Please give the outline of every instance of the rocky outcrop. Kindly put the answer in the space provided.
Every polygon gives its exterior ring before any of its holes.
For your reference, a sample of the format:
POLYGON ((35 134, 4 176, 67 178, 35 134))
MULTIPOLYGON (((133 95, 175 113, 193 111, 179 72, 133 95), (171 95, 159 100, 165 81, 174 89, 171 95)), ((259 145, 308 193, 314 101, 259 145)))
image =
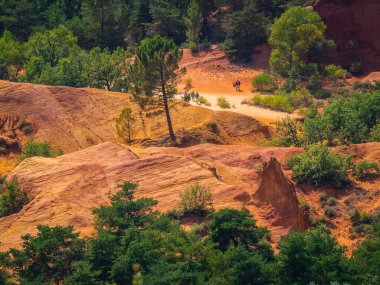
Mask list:
POLYGON ((362 61, 366 70, 377 70, 380 66, 380 1, 376 0, 319 0, 314 2, 314 8, 320 15, 323 20, 327 25, 327 29, 326 33, 327 37, 334 40, 337 46, 336 52, 332 54, 332 59, 343 65, 347 65, 351 64, 353 60, 358 60, 362 61), (350 41, 357 43, 357 49, 351 51, 346 47, 350 41))
MULTIPOLYGON (((140 109, 135 103, 131 102, 129 94, 86 88, 59 87, 0 81, 0 118, 10 115, 24 118, 33 123, 33 132, 31 137, 39 141, 48 141, 53 147, 62 149, 65 153, 75 151, 107 141, 120 141, 116 134, 115 119, 120 113, 122 109, 128 106, 132 108, 136 118, 132 133, 132 138, 136 144, 147 146, 164 146, 168 139, 167 123, 164 112, 160 109, 147 110, 143 123, 139 114, 140 109)), ((184 146, 194 145, 206 141, 221 144, 253 144, 270 136, 268 128, 253 118, 230 112, 215 112, 211 110, 174 101, 171 110, 171 115, 174 129, 184 146), (209 128, 210 123, 217 124, 217 133, 209 128)), ((20 144, 25 143, 25 139, 21 138, 20 144)))
POLYGON ((259 206, 266 204, 273 208, 274 212, 277 216, 273 223, 275 225, 286 225, 294 229, 304 229, 308 226, 307 213, 301 208, 296 194, 296 190, 294 186, 283 173, 280 163, 276 159, 272 157, 269 161, 264 163, 261 183, 257 191, 253 196, 253 201, 259 206))
POLYGON ((158 201, 157 208, 161 211, 166 211, 174 207, 179 201, 179 193, 196 182, 210 188, 213 196, 213 205, 215 209, 229 207, 239 209, 247 209, 253 214, 259 225, 269 227, 273 234, 271 238, 275 241, 292 229, 303 229, 306 223, 303 219, 294 188, 283 173, 280 163, 284 163, 288 157, 302 151, 295 148, 275 148, 248 146, 223 146, 204 144, 182 149, 178 148, 158 148, 136 149, 113 143, 107 142, 76 152, 53 158, 35 157, 24 161, 9 175, 7 179, 17 179, 21 187, 28 190, 30 201, 18 214, 0 219, 0 250, 19 245, 21 234, 34 233, 37 224, 58 225, 72 225, 84 235, 93 233, 92 209, 109 203, 109 196, 117 191, 117 185, 125 181, 134 181, 139 183, 136 197, 151 197, 158 201))
POLYGON ((12 153, 19 153, 21 149, 20 139, 29 135, 33 132, 33 125, 24 118, 16 115, 7 115, 0 118, 0 156, 4 156, 8 155, 12 153))

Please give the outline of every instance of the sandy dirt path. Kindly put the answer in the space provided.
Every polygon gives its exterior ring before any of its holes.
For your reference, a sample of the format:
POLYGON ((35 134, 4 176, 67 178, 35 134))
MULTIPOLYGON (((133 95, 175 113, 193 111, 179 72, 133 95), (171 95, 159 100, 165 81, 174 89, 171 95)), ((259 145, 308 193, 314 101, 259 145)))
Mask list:
MULTIPOLYGON (((205 97, 212 105, 208 107, 202 105, 202 107, 216 111, 225 111, 234 112, 246 115, 254 118, 258 120, 262 123, 268 125, 273 125, 277 121, 288 116, 297 117, 297 114, 291 114, 284 112, 276 111, 265 108, 258 107, 240 103, 245 99, 249 98, 254 94, 246 95, 239 95, 219 94, 207 93, 200 91, 199 94, 205 97), (224 96, 228 100, 232 107, 229 109, 222 109, 217 106, 217 97, 224 96)), ((200 105, 195 102, 189 102, 193 105, 200 105)), ((182 96, 182 94, 177 96, 179 100, 182 96)))

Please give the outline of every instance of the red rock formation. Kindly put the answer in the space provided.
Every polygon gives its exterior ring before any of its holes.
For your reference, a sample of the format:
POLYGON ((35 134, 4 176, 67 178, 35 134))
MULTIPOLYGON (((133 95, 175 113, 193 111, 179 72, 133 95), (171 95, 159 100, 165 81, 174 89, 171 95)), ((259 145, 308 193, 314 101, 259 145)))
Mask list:
POLYGON ((166 211, 176 206, 180 198, 179 193, 196 182, 210 188, 213 196, 213 205, 215 209, 225 208, 246 209, 252 213, 260 226, 267 226, 272 232, 272 240, 276 242, 291 229, 303 229, 306 221, 299 220, 300 210, 294 188, 284 175, 280 165, 274 157, 284 163, 288 157, 302 150, 294 148, 277 148, 246 146, 221 146, 205 144, 183 149, 175 148, 154 148, 130 150, 124 146, 108 142, 55 158, 36 157, 22 161, 7 179, 17 179, 21 187, 28 190, 30 201, 20 212, 8 217, 0 218, 0 250, 15 246, 20 243, 20 236, 29 233, 35 233, 37 224, 56 225, 72 225, 85 236, 93 232, 92 209, 109 203, 109 196, 117 191, 117 185, 125 181, 134 181, 139 183, 136 197, 150 197, 158 200, 158 210, 166 211), (138 156, 133 151, 138 151, 138 156))
POLYGON ((351 64, 353 60, 357 59, 363 62, 365 69, 369 71, 378 70, 380 66, 380 0, 319 0, 314 3, 314 8, 320 15, 327 26, 327 37, 334 40, 337 46, 337 50, 332 56, 333 59, 342 65, 347 65, 351 64), (355 41, 358 45, 358 49, 353 54, 349 54, 347 47, 348 41, 355 41))

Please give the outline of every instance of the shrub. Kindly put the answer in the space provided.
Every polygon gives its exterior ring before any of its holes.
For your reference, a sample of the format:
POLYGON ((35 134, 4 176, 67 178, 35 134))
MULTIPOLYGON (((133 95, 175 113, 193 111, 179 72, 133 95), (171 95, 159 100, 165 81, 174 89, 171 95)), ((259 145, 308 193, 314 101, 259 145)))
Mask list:
POLYGON ((330 197, 326 202, 327 207, 328 206, 332 206, 330 207, 335 206, 338 204, 336 199, 334 197, 330 197))
POLYGON ((271 139, 269 144, 273 146, 287 146, 285 147, 294 146, 300 146, 301 142, 299 137, 298 134, 298 128, 297 124, 295 120, 289 117, 286 117, 276 122, 276 136, 271 139))
POLYGON ((327 65, 325 68, 327 78, 332 80, 335 81, 339 79, 344 79, 348 76, 348 72, 339 66, 333 65, 327 65))
POLYGON ((313 145, 304 153, 291 157, 288 161, 288 165, 293 169, 293 178, 297 179, 300 182, 310 182, 318 185, 322 183, 331 183, 335 186, 340 187, 348 181, 348 171, 351 167, 351 157, 342 155, 329 150, 325 145, 313 145))
POLYGON ((261 91, 267 91, 265 92, 273 91, 276 87, 275 81, 274 80, 271 75, 265 72, 264 72, 253 77, 252 82, 252 86, 254 90, 261 91))
POLYGON ((327 194, 325 192, 321 192, 323 193, 320 193, 320 198, 319 200, 323 208, 326 204, 327 200, 327 194))
POLYGON ((194 52, 198 51, 198 47, 197 43, 193 42, 190 42, 189 45, 189 49, 193 52, 194 52))
POLYGON ((370 130, 369 137, 369 141, 372 142, 380 142, 380 122, 378 122, 378 123, 374 125, 372 129, 370 130))
POLYGON ((210 105, 211 107, 211 104, 204 96, 200 95, 199 98, 199 103, 209 107, 210 105))
POLYGON ((210 189, 199 184, 200 183, 195 183, 188 188, 183 192, 180 195, 181 200, 178 206, 179 211, 183 215, 187 215, 192 214, 202 216, 206 215, 213 211, 212 204, 212 195, 210 189))
POLYGON ((5 182, 5 192, 4 190, 2 194, 0 194, 0 217, 6 216, 19 212, 28 201, 27 195, 25 191, 20 189, 17 180, 12 180, 14 181, 5 182))
POLYGON ((120 138, 124 141, 125 141, 129 144, 131 143, 132 139, 132 134, 134 129, 134 125, 136 122, 136 116, 135 116, 131 107, 127 107, 123 109, 121 113, 116 120, 116 130, 119 137, 120 138))
POLYGON ((380 168, 378 163, 376 162, 370 162, 366 160, 363 161, 359 163, 355 166, 353 174, 360 179, 364 179, 364 178, 372 176, 380 173, 380 168))
POLYGON ((363 65, 361 61, 354 61, 350 66, 349 70, 352 74, 357 75, 361 74, 363 71, 363 65))
POLYGON ((220 108, 225 109, 231 108, 231 106, 227 99, 223 96, 219 97, 217 99, 217 104, 220 108))
POLYGON ((49 157, 55 157, 63 154, 63 151, 59 149, 53 149, 48 142, 37 142, 33 140, 30 140, 23 146, 22 153, 19 160, 22 161, 28 158, 36 156, 49 157))
POLYGON ((212 121, 213 122, 209 122, 207 125, 207 126, 210 130, 210 131, 214 133, 218 133, 219 129, 218 131, 218 124, 216 122, 212 121))
POLYGON ((288 95, 284 94, 278 94, 274 95, 254 95, 248 102, 248 104, 256 105, 265 107, 273 109, 291 113, 294 109, 292 105, 289 103, 288 99, 288 95))
POLYGON ((191 90, 193 86, 192 85, 192 79, 189 77, 188 76, 185 80, 185 85, 184 89, 187 91, 191 90))
POLYGON ((325 206, 324 209, 324 213, 327 217, 332 218, 337 216, 336 209, 335 211, 334 207, 330 206, 325 206))

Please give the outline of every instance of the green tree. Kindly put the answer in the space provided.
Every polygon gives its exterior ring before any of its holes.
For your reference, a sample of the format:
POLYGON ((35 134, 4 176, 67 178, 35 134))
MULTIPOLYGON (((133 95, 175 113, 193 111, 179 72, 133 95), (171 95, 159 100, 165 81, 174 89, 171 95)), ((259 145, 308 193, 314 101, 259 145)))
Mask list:
MULTIPOLYGON (((176 138, 173 129, 170 114, 169 104, 170 96, 174 94, 176 88, 178 72, 179 68, 178 63, 182 56, 182 52, 175 44, 172 40, 169 40, 160 36, 156 36, 143 42, 137 49, 136 54, 136 61, 140 62, 140 68, 144 67, 146 75, 154 89, 153 93, 157 96, 158 100, 162 99, 167 121, 170 139, 174 142, 176 138)), ((136 68, 134 72, 139 71, 136 68)))
POLYGON ((318 230, 309 230, 305 232, 292 232, 286 237, 282 238, 278 245, 280 251, 277 257, 280 266, 279 275, 282 281, 281 284, 293 284, 306 285, 314 282, 317 284, 330 284, 330 282, 345 282, 350 280, 350 272, 349 261, 345 255, 345 248, 339 245, 335 239, 328 234, 318 230))
POLYGON ((318 14, 310 9, 299 7, 292 7, 287 11, 274 23, 271 34, 268 42, 274 47, 270 59, 270 65, 272 70, 285 78, 293 77, 296 79, 301 75, 306 73, 310 66, 309 58, 313 55, 313 51, 321 46, 325 40, 324 34, 326 27, 318 14))
POLYGON ((118 186, 122 189, 121 191, 111 197, 111 206, 103 206, 94 210, 95 219, 96 225, 98 229, 105 229, 111 232, 121 232, 133 228, 142 228, 153 222, 154 218, 158 216, 158 212, 154 211, 153 207, 157 205, 157 201, 149 198, 143 198, 133 201, 134 193, 138 185, 136 183, 126 182, 118 186))
POLYGON ((26 50, 28 58, 31 59, 35 57, 41 58, 52 67, 57 65, 59 60, 63 58, 67 57, 73 52, 78 51, 77 40, 73 33, 63 26, 60 27, 50 30, 43 32, 39 32, 35 33, 31 36, 26 44, 26 50))
POLYGON ((351 157, 347 156, 331 151, 324 145, 312 145, 307 149, 305 153, 294 156, 288 160, 288 164, 293 170, 292 176, 300 182, 310 182, 318 185, 325 182, 330 183, 338 187, 340 187, 348 181, 348 170, 352 168, 351 157))
POLYGON ((199 184, 200 183, 195 183, 183 191, 180 195, 181 200, 178 206, 180 211, 182 215, 193 214, 203 216, 213 211, 212 204, 212 194, 210 189, 199 184))
POLYGON ((112 54, 108 48, 107 48, 102 51, 100 48, 94 48, 88 53, 86 64, 84 68, 88 78, 91 87, 99 88, 103 88, 109 91, 120 91, 125 90, 127 86, 126 79, 126 75, 127 69, 126 62, 129 56, 130 56, 128 52, 121 48, 117 48, 112 54))
POLYGON ((266 39, 268 32, 269 21, 263 14, 258 12, 255 3, 249 4, 241 10, 232 13, 231 18, 226 25, 226 38, 224 44, 226 51, 239 57, 245 57, 252 54, 252 50, 253 46, 264 42, 266 39))
POLYGON ((184 20, 187 29, 186 34, 187 39, 190 44, 193 43, 198 44, 200 40, 200 36, 202 28, 203 22, 203 18, 201 10, 199 5, 199 1, 197 0, 191 0, 191 1, 188 7, 187 14, 184 20))
POLYGON ((379 269, 380 259, 380 223, 378 220, 373 226, 373 233, 367 236, 366 240, 361 243, 357 250, 353 252, 353 263, 356 269, 359 280, 358 284, 376 284, 380 282, 380 273, 379 269))
POLYGON ((177 3, 181 3, 183 1, 159 0, 155 0, 150 3, 150 13, 152 17, 152 23, 149 23, 148 28, 148 35, 152 36, 157 34, 174 40, 177 44, 184 40, 185 32, 183 20, 183 15, 181 9, 177 5, 177 3))
POLYGON ((134 125, 136 121, 136 117, 134 116, 132 108, 128 107, 124 108, 119 116, 116 120, 116 129, 118 136, 124 140, 125 140, 130 144, 131 142, 134 125))
POLYGON ((19 188, 18 182, 15 180, 11 180, 13 181, 5 182, 5 188, 2 193, 0 191, 0 217, 8 216, 12 214, 17 213, 22 209, 24 205, 28 203, 28 199, 26 191, 19 188))
POLYGON ((60 227, 62 226, 51 227, 40 225, 37 228, 39 232, 35 236, 28 234, 22 237, 23 242, 21 250, 15 249, 11 249, 12 261, 11 267, 19 276, 25 284, 44 284, 52 281, 56 284, 61 281, 71 273, 73 264, 83 258, 85 242, 79 238, 79 233, 73 232, 73 227, 60 227))
POLYGON ((5 31, 0 39, 0 79, 9 79, 13 80, 16 79, 18 75, 21 70, 24 63, 24 59, 22 45, 17 41, 9 31, 5 31))
POLYGON ((269 245, 264 242, 267 238, 270 232, 265 228, 258 227, 252 215, 246 210, 241 211, 232 209, 223 209, 208 216, 213 220, 209 225, 211 232, 210 238, 216 243, 221 250, 225 251, 231 246, 236 246, 240 245, 244 246, 249 250, 261 252, 264 256, 269 258, 273 255, 269 245))

